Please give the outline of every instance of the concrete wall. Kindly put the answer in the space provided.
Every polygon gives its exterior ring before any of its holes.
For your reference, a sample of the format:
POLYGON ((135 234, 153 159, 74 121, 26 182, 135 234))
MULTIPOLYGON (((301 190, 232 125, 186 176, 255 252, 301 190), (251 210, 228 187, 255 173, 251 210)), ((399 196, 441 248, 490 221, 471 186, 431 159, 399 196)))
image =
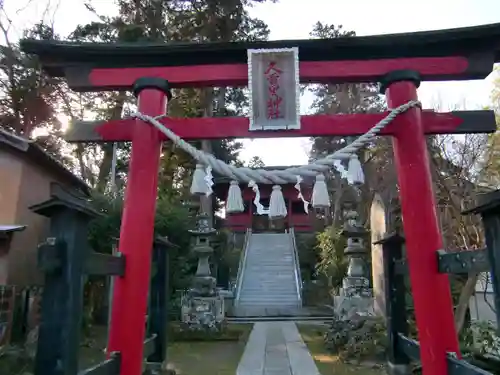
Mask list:
POLYGON ((27 225, 25 231, 13 233, 8 252, 0 250, 0 270, 4 275, 0 275, 0 284, 23 285, 40 285, 43 279, 37 268, 37 245, 48 236, 49 223, 48 219, 32 212, 28 207, 50 199, 51 185, 57 183, 64 186, 67 182, 64 177, 57 175, 57 166, 53 169, 41 165, 31 158, 24 152, 0 149, 0 224, 27 225), (5 277, 5 272, 6 267, 8 271, 5 277))
POLYGON ((10 243, 10 239, 8 238, 0 238, 0 286, 5 284, 7 283, 8 271, 8 251, 10 243))
POLYGON ((476 321, 489 321, 496 324, 496 317, 495 312, 492 307, 494 308, 494 297, 491 282, 487 279, 488 275, 484 272, 479 279, 475 289, 475 294, 472 296, 469 304, 471 316, 471 320, 476 321))
POLYGON ((22 160, 10 153, 0 150, 0 224, 21 224, 16 222, 15 223, 19 197, 19 187, 21 183, 22 173, 22 160))
POLYGON ((37 267, 37 245, 44 240, 48 234, 49 226, 49 220, 42 216, 34 213, 28 208, 34 205, 50 199, 51 184, 60 182, 55 176, 48 171, 27 161, 22 164, 22 176, 19 191, 16 220, 19 223, 27 226, 25 230, 14 235, 11 244, 9 254, 9 266, 8 283, 15 285, 39 285, 43 281, 42 276, 37 267))
MULTIPOLYGON (((14 155, 0 150, 0 224, 7 225, 16 224, 22 224, 17 222, 17 212, 21 181, 22 177, 22 161, 14 155)), ((0 239, 0 285, 7 285, 8 273, 8 251, 10 242, 6 239, 0 239)))

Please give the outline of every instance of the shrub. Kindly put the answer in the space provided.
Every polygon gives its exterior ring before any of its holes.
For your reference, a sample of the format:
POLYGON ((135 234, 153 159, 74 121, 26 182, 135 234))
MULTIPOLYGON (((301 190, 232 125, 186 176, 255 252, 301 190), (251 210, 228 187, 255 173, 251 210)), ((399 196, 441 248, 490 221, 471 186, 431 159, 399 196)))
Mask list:
POLYGON ((385 323, 383 318, 375 317, 366 317, 356 316, 352 319, 346 320, 341 320, 335 319, 331 326, 324 336, 326 348, 334 354, 338 354, 342 359, 347 360, 355 359, 358 360, 384 360, 387 344, 388 343, 385 323))

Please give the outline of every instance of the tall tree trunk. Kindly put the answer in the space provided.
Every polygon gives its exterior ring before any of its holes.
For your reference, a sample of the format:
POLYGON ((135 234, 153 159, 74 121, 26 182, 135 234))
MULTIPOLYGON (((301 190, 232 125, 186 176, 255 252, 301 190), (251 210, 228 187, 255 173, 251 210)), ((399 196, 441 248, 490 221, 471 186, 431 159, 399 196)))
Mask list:
POLYGON ((474 274, 469 276, 464 286, 461 291, 456 309, 455 310, 455 326, 457 334, 461 332, 464 326, 465 320, 469 307, 469 303, 471 298, 474 293, 475 287, 478 281, 479 274, 474 274))
MULTIPOLYGON (((202 90, 201 94, 203 113, 203 117, 212 117, 213 111, 213 88, 207 88, 202 90)), ((209 225, 213 228, 214 222, 214 214, 213 210, 212 197, 203 195, 200 199, 201 206, 202 212, 203 212, 209 215, 209 225)), ((212 144, 210 140, 201 140, 201 148, 204 152, 208 153, 212 153, 212 144)))
MULTIPOLYGON (((98 174, 98 178, 96 186, 96 190, 101 193, 104 192, 109 181, 112 166, 113 154, 113 143, 105 143, 102 148, 103 148, 103 158, 100 165, 98 174)), ((113 109, 111 113, 110 120, 115 120, 121 118, 124 107, 126 97, 126 93, 120 93, 117 98, 113 109)))

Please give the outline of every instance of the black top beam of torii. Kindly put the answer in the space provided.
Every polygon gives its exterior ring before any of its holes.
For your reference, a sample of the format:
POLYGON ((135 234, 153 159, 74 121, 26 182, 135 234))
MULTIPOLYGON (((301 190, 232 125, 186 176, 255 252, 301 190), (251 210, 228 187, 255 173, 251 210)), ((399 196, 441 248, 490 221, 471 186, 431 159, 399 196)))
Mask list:
POLYGON ((69 66, 91 64, 92 68, 110 68, 234 64, 247 64, 247 49, 266 49, 298 47, 300 52, 300 61, 321 61, 366 60, 454 56, 467 56, 470 60, 468 73, 454 79, 483 79, 490 73, 494 62, 500 62, 500 23, 478 26, 434 31, 325 39, 241 42, 181 43, 174 42, 162 43, 77 43, 54 41, 44 41, 25 39, 20 42, 23 52, 38 55, 44 68, 53 76, 65 76, 64 69, 69 66))
POLYGON ((44 41, 25 39, 21 41, 21 47, 24 52, 38 55, 49 73, 55 76, 63 75, 61 68, 68 64, 90 62, 94 67, 111 68, 138 66, 177 66, 223 64, 247 64, 247 49, 299 47, 301 61, 367 60, 378 59, 389 59, 411 57, 435 57, 460 55, 464 53, 471 54, 482 54, 491 62, 500 62, 500 23, 487 25, 443 30, 369 36, 344 37, 329 39, 282 40, 274 41, 189 43, 77 43, 53 41, 44 41))
MULTIPOLYGON (((142 77, 156 77, 168 80, 170 87, 243 86, 248 84, 248 49, 299 48, 301 82, 308 83, 379 82, 386 73, 396 70, 410 70, 418 72, 422 81, 439 81, 484 79, 492 72, 494 63, 500 61, 500 23, 471 27, 410 33, 326 39, 244 42, 182 43, 75 43, 23 39, 20 46, 24 52, 38 56, 44 70, 50 75, 65 78, 72 89, 78 91, 131 90, 135 82, 142 77)), ((169 128, 184 139, 240 138, 268 136, 268 132, 249 131, 247 118, 220 118, 172 119, 168 118, 169 128)), ((497 130, 493 111, 464 111, 445 113, 428 113, 424 111, 425 134, 478 133, 489 133, 497 130)), ((301 131, 274 132, 272 136, 313 136, 356 135, 365 133, 379 118, 370 118, 373 114, 359 114, 352 118, 345 116, 301 116, 301 131)), ((130 140, 134 119, 124 119, 106 123, 74 123, 67 135, 68 141, 117 141, 130 140)), ((390 127, 382 135, 392 134, 390 127)))

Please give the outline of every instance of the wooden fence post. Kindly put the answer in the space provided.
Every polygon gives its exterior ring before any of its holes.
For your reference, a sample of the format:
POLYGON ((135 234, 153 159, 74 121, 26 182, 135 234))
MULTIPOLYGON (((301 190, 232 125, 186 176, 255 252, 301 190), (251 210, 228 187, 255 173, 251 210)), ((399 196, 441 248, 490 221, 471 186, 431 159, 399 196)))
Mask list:
POLYGON ((147 361, 150 364, 154 363, 159 366, 166 361, 167 355, 166 356, 168 340, 167 334, 168 330, 168 311, 169 289, 169 261, 168 248, 173 245, 165 238, 157 237, 154 242, 153 247, 153 273, 150 286, 149 309, 150 319, 148 329, 148 337, 156 336, 154 343, 154 350, 152 354, 148 356, 147 361))
POLYGON ((392 375, 408 374, 410 358, 402 351, 399 342, 399 333, 408 337, 409 329, 407 319, 405 297, 406 299, 406 292, 405 281, 403 273, 398 271, 397 267, 401 262, 403 258, 403 250, 404 238, 397 233, 388 235, 375 243, 382 245, 384 268, 385 293, 386 307, 386 317, 387 331, 389 342, 388 353, 388 372, 392 375))
POLYGON ((38 260, 39 266, 45 274, 45 279, 41 309, 41 317, 34 371, 34 375, 74 375, 78 373, 78 357, 80 342, 80 334, 82 321, 83 299, 84 266, 89 249, 87 239, 87 230, 89 221, 98 215, 89 205, 86 201, 66 194, 57 194, 47 201, 29 208, 39 214, 50 218, 50 237, 38 247, 38 260))
POLYGON ((472 213, 481 215, 483 225, 485 233, 486 251, 490 267, 491 280, 494 293, 494 303, 497 322, 497 332, 500 332, 500 189, 486 194, 482 194, 478 196, 476 206, 465 211, 464 214, 468 214, 472 213))

